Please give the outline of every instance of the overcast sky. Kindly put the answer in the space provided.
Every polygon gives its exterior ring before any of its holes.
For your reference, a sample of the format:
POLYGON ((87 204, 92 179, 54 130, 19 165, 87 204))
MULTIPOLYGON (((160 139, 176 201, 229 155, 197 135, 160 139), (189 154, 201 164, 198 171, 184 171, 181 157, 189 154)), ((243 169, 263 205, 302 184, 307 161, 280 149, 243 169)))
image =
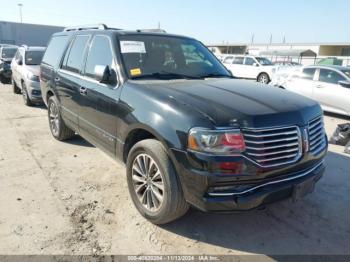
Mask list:
POLYGON ((20 18, 17 3, 23 3, 23 22, 30 23, 66 26, 81 24, 105 23, 109 26, 128 29, 149 28, 156 28, 159 21, 162 28, 171 33, 186 35, 194 37, 206 43, 239 42, 250 42, 253 34, 256 42, 269 42, 271 33, 273 42, 282 42, 285 35, 287 42, 350 42, 349 18, 350 0, 215 0, 129 0, 125 1, 119 0, 34 0, 0 0, 0 20, 19 22, 20 18))

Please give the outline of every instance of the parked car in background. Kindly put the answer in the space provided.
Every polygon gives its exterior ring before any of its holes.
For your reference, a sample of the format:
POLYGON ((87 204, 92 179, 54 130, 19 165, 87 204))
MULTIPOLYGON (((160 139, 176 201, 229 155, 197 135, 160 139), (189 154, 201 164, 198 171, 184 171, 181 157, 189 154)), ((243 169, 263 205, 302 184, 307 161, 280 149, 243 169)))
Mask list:
POLYGON ((42 102, 39 78, 40 66, 46 47, 36 47, 20 46, 11 64, 12 70, 12 78, 13 90, 16 95, 22 93, 24 102, 28 106, 42 102))
POLYGON ((290 61, 275 61, 272 63, 276 66, 302 66, 302 64, 296 62, 290 61))
POLYGON ((291 72, 284 83, 278 85, 288 90, 305 96, 313 99, 319 102, 324 110, 330 112, 350 116, 350 67, 334 66, 306 66, 294 72, 291 72))
POLYGON ((11 70, 11 62, 17 50, 17 46, 7 45, 1 45, 0 48, 0 82, 3 83, 9 83, 11 80, 12 71, 11 70))
POLYGON ((192 38, 153 32, 116 30, 101 25, 94 27, 68 28, 62 32, 54 34, 50 41, 42 62, 40 83, 44 101, 48 108, 48 122, 53 137, 60 141, 68 139, 77 133, 115 158, 126 163, 127 182, 131 198, 141 215, 156 224, 163 224, 176 219, 185 214, 190 205, 206 211, 236 211, 250 210, 269 203, 292 197, 298 199, 311 191, 324 172, 324 158, 327 152, 327 141, 323 126, 322 111, 318 103, 310 99, 264 85, 233 79, 230 73, 202 43, 192 38))
POLYGON ((268 84, 272 78, 273 75, 276 71, 276 66, 269 60, 267 58, 244 55, 229 55, 223 60, 223 64, 230 70, 233 75, 238 78, 251 79, 255 79, 259 82, 264 84, 268 84))

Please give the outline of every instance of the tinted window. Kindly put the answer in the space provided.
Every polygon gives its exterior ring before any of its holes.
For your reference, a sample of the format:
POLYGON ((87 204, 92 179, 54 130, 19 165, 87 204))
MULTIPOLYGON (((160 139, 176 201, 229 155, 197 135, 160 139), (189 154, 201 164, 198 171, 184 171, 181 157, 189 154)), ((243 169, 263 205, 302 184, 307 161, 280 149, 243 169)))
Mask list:
POLYGON ((44 51, 27 51, 25 54, 25 64, 28 65, 40 65, 40 64, 42 60, 43 54, 44 56, 44 51))
POLYGON ((244 57, 235 57, 233 61, 233 64, 241 64, 242 66, 244 59, 244 57))
POLYGON ((66 54, 62 68, 69 71, 73 72, 78 73, 80 72, 83 66, 84 60, 84 55, 85 51, 89 38, 89 36, 85 35, 79 35, 81 36, 76 36, 76 38, 74 39, 69 51, 66 54))
POLYGON ((303 70, 301 76, 302 79, 313 80, 316 69, 317 68, 306 68, 304 69, 303 70))
POLYGON ((105 66, 108 65, 111 69, 113 62, 113 54, 111 49, 110 42, 108 38, 104 36, 96 36, 93 40, 88 57, 86 62, 85 75, 93 77, 94 75, 95 66, 97 65, 101 65, 105 66))
POLYGON ((256 63, 254 59, 249 57, 246 57, 245 60, 244 64, 247 65, 254 65, 256 63))
POLYGON ((342 70, 342 71, 346 76, 350 78, 350 69, 346 69, 348 70, 342 70))
POLYGON ((56 66, 60 60, 66 46, 67 40, 68 40, 68 36, 56 36, 51 39, 51 40, 47 48, 43 58, 43 63, 48 64, 46 65, 56 66))
POLYGON ((346 79, 338 73, 334 71, 326 69, 320 69, 320 72, 319 81, 328 83, 337 84, 338 84, 339 81, 344 80, 346 79))
POLYGON ((260 64, 264 66, 269 66, 274 64, 269 60, 269 59, 261 57, 256 57, 256 58, 260 64))

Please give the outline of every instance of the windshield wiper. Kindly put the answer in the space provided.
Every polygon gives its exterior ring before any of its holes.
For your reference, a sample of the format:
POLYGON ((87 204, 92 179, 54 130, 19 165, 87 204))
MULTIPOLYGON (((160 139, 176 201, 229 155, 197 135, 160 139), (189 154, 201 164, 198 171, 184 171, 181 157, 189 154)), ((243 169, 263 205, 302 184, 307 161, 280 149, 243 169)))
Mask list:
POLYGON ((170 79, 174 78, 179 79, 201 79, 202 77, 186 75, 184 74, 173 73, 171 72, 162 71, 160 72, 156 72, 148 74, 145 74, 137 76, 133 76, 132 79, 150 78, 165 79, 170 79))
POLYGON ((214 73, 210 73, 212 74, 209 74, 201 76, 201 78, 234 78, 233 76, 222 74, 214 73))

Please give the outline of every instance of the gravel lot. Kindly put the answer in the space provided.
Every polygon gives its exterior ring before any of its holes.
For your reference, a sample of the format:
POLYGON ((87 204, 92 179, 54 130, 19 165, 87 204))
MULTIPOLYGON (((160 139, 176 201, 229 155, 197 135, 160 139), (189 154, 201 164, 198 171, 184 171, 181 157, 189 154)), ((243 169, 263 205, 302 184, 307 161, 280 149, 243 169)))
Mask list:
MULTIPOLYGON (((297 203, 286 201, 269 206, 266 210, 235 214, 206 214, 193 209, 183 218, 169 225, 160 227, 152 225, 141 217, 133 206, 127 190, 124 166, 115 162, 80 137, 64 143, 54 140, 49 131, 45 107, 25 107, 21 95, 13 95, 11 85, 0 85, 0 254, 161 254, 343 254, 350 254, 350 156, 343 153, 343 147, 331 145, 327 161, 327 172, 318 184, 314 193, 297 203)), ((329 136, 338 123, 349 122, 350 120, 326 115, 325 120, 329 136)))

